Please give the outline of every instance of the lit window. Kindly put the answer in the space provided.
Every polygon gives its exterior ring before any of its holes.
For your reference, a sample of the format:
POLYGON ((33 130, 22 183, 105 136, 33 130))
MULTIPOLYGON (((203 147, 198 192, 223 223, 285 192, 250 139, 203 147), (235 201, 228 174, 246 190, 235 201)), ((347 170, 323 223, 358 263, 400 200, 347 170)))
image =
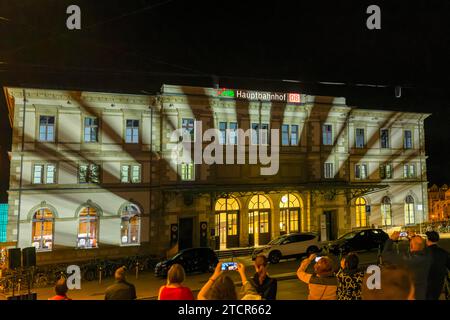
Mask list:
POLYGON ((132 244, 140 244, 140 210, 136 205, 132 204, 127 204, 122 211, 121 216, 121 242, 123 245, 132 244))
POLYGON ((332 135, 332 125, 328 124, 324 124, 326 125, 323 125, 323 145, 331 145, 333 144, 332 135))
POLYGON ((298 145, 298 125, 291 125, 291 138, 290 140, 291 146, 295 146, 298 145))
POLYGON ((404 133, 404 149, 411 149, 413 148, 412 135, 412 131, 410 130, 405 130, 404 133))
POLYGON ((365 199, 360 197, 361 198, 357 198, 355 202, 356 206, 356 227, 364 227, 367 225, 366 208, 366 203, 365 199))
POLYGON ((365 144, 364 129, 360 128, 357 128, 356 131, 356 141, 355 139, 356 144, 356 148, 364 148, 365 144))
POLYGON ((380 165, 380 178, 383 179, 392 179, 392 164, 384 164, 380 165))
POLYGON ((298 125, 291 125, 283 124, 282 127, 282 145, 285 146, 290 146, 288 145, 294 146, 298 145, 298 125))
POLYGON ((284 146, 288 146, 289 144, 289 125, 282 124, 282 145, 284 146))
POLYGON ((358 179, 367 179, 367 165, 365 164, 357 164, 359 165, 355 165, 355 178, 358 179))
POLYGON ((334 178, 334 167, 333 163, 325 163, 324 166, 324 177, 328 179, 330 179, 334 178))
POLYGON ((42 208, 35 212, 33 216, 32 225, 32 244, 36 249, 38 251, 48 251, 52 250, 53 244, 53 232, 54 220, 53 213, 47 208, 42 208))
POLYGON ((126 140, 125 138, 126 143, 139 143, 139 120, 126 120, 126 140))
POLYGON ((141 181, 141 166, 139 165, 122 165, 121 168, 121 182, 124 183, 140 183, 141 181))
POLYGON ((55 117, 53 116, 40 116, 39 123, 39 141, 43 141, 47 142, 54 141, 54 131, 55 117))
POLYGON ((188 163, 186 164, 181 164, 181 180, 186 181, 191 181, 195 180, 194 169, 194 164, 192 163, 188 163))
POLYGON ((83 164, 79 166, 79 183, 99 183, 100 181, 100 166, 96 164, 83 164))
POLYGON ((279 206, 280 208, 280 233, 283 234, 293 232, 299 232, 299 219, 301 207, 300 209, 300 201, 298 197, 293 194, 287 194, 282 196, 279 206))
POLYGON ((84 123, 84 141, 87 142, 98 142, 98 119, 96 118, 90 117, 86 117, 84 123))
POLYGON ((237 145, 238 141, 237 140, 237 122, 230 122, 229 125, 229 143, 233 145, 237 145))
POLYGON ((380 130, 381 142, 381 148, 387 149, 385 148, 390 148, 389 137, 389 130, 387 129, 382 129, 380 130))
POLYGON ((405 214, 405 224, 407 225, 416 223, 415 222, 414 201, 413 197, 410 195, 408 195, 405 200, 405 208, 404 206, 405 214))
POLYGON ((92 207, 85 207, 80 211, 79 218, 79 225, 77 241, 77 248, 97 248, 98 227, 98 223, 97 210, 92 207))
POLYGON ((384 198, 383 196, 381 208, 382 218, 383 225, 390 226, 388 225, 392 225, 392 216, 391 205, 391 201, 389 197, 385 196, 384 198))
POLYGON ((409 178, 414 178, 416 177, 416 173, 415 166, 414 164, 404 164, 404 178, 411 179, 409 178))
POLYGON ((56 166, 53 164, 44 165, 42 164, 36 164, 34 165, 33 176, 33 184, 54 184, 55 182, 56 166))
POLYGON ((227 123, 225 122, 219 122, 219 132, 220 130, 219 142, 220 144, 225 145, 227 140, 227 123))

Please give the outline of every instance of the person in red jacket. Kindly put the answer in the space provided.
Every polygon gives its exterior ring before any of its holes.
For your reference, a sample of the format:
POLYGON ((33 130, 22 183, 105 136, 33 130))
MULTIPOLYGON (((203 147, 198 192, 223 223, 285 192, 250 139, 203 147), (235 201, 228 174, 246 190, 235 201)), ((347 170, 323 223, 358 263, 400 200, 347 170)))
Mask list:
POLYGON ((194 296, 189 288, 181 285, 185 278, 185 272, 183 267, 179 264, 175 264, 171 266, 168 272, 167 280, 167 284, 161 287, 159 291, 158 300, 194 300, 194 296))
POLYGON ((50 300, 73 300, 68 297, 67 298, 68 287, 66 283, 66 279, 64 278, 60 278, 56 283, 55 287, 55 291, 56 295, 51 298, 47 299, 50 300))

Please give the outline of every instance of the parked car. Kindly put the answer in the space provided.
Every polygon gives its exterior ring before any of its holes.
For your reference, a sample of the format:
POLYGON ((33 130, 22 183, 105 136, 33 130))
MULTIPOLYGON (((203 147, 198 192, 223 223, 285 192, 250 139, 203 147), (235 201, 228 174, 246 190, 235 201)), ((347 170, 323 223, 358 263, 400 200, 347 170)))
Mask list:
POLYGON ((178 264, 182 265, 186 273, 201 272, 213 272, 218 262, 218 259, 216 254, 212 249, 208 248, 191 248, 182 250, 173 257, 167 260, 160 262, 156 264, 154 272, 156 276, 160 276, 165 277, 170 267, 174 264, 178 264))
POLYGON ((281 259, 286 258, 299 257, 320 251, 320 245, 318 235, 314 233, 292 233, 277 237, 268 243, 268 245, 254 249, 252 256, 252 260, 255 260, 256 256, 262 254, 266 256, 272 264, 278 263, 281 259))
POLYGON ((356 230, 348 233, 336 240, 328 243, 325 248, 328 251, 338 256, 340 253, 345 254, 354 251, 367 251, 375 249, 383 249, 385 242, 390 236, 381 229, 364 229, 360 230, 356 230))

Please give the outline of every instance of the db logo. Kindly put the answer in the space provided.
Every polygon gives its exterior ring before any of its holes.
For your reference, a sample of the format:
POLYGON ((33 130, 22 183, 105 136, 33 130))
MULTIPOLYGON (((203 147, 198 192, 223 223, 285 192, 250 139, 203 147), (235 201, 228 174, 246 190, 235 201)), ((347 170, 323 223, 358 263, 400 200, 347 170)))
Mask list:
POLYGON ((294 93, 289 93, 288 96, 288 102, 299 103, 300 103, 300 94, 294 93))

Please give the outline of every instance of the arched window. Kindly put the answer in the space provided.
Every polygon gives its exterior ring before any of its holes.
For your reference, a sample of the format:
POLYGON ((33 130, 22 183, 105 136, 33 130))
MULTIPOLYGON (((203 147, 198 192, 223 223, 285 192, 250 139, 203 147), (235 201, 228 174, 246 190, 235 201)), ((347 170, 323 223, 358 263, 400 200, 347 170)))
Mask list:
POLYGON ((239 227, 239 206, 238 201, 234 198, 230 197, 228 198, 220 198, 216 201, 215 208, 216 249, 223 249, 233 247, 239 247, 238 225, 239 227))
POLYGON ((383 225, 388 226, 392 225, 392 216, 391 205, 391 201, 389 197, 385 196, 386 197, 383 197, 381 205, 382 221, 383 225))
POLYGON ((124 206, 121 213, 121 241, 122 245, 135 244, 140 244, 140 223, 141 225, 140 216, 140 212, 139 207, 131 203, 124 206))
POLYGON ((280 234, 282 234, 294 232, 298 232, 300 228, 301 204, 299 198, 293 194, 286 194, 282 196, 279 206, 280 206, 280 234))
POLYGON ((263 195, 255 195, 250 199, 248 209, 249 209, 248 216, 249 245, 254 245, 256 246, 266 244, 270 241, 270 212, 271 206, 269 201, 267 197, 263 195))
POLYGON ((404 209, 405 217, 405 224, 407 225, 416 223, 415 222, 414 201, 414 198, 410 195, 408 195, 405 200, 405 205, 404 209))
POLYGON ((358 198, 357 198, 355 203, 356 205, 356 227, 363 227, 367 226, 366 211, 366 201, 364 198, 360 197, 358 198))
POLYGON ((97 248, 98 228, 98 221, 97 210, 93 207, 83 207, 79 214, 79 226, 77 242, 77 248, 97 248))
POLYGON ((53 244, 53 238, 54 220, 53 213, 47 208, 41 208, 34 213, 32 221, 32 244, 36 249, 38 251, 48 251, 52 250, 53 244))

